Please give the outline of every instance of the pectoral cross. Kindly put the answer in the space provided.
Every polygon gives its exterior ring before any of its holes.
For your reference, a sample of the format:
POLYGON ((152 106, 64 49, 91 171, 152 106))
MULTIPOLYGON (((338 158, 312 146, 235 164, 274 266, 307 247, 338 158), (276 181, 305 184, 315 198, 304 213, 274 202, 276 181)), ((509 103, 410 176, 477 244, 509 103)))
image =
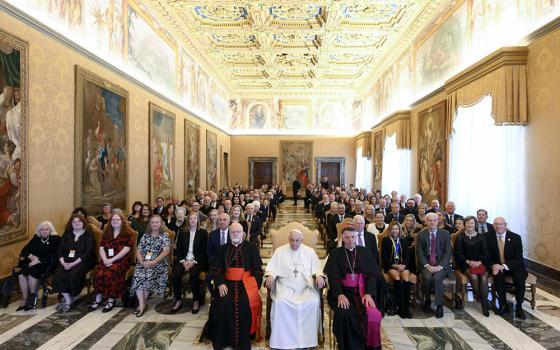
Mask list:
POLYGON ((298 272, 297 267, 295 267, 294 271, 293 269, 294 277, 297 277, 297 275, 299 271, 298 272))
POLYGON ((353 273, 352 272, 351 277, 352 281, 356 280, 355 279, 355 274, 353 273))

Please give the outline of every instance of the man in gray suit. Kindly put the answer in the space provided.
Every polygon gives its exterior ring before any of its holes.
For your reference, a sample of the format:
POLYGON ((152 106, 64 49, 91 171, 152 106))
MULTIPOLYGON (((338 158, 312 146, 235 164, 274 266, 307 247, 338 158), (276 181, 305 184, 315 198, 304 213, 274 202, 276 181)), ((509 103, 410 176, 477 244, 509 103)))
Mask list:
POLYGON ((418 270, 421 275, 422 279, 423 292, 425 297, 424 312, 428 313, 432 313, 430 296, 430 292, 433 286, 435 292, 436 318, 443 318, 443 294, 444 290, 443 281, 446 276, 453 278, 453 272, 450 265, 450 261, 452 254, 450 238, 450 234, 447 230, 438 229, 438 216, 434 213, 428 213, 425 218, 427 228, 418 233, 418 239, 416 249, 416 254, 418 261, 418 270))

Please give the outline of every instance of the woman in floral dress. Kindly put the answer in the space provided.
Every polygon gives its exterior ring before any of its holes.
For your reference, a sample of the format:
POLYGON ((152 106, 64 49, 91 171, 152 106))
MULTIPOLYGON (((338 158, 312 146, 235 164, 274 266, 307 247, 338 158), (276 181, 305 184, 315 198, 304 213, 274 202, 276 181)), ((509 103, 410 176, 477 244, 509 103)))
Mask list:
POLYGON ((164 227, 162 219, 159 215, 155 215, 150 218, 148 230, 142 237, 137 248, 137 262, 133 278, 131 289, 135 291, 138 299, 139 305, 135 313, 137 317, 142 316, 147 308, 147 299, 151 292, 162 296, 167 286, 169 265, 169 257, 171 246, 171 241, 168 235, 164 231, 164 227))

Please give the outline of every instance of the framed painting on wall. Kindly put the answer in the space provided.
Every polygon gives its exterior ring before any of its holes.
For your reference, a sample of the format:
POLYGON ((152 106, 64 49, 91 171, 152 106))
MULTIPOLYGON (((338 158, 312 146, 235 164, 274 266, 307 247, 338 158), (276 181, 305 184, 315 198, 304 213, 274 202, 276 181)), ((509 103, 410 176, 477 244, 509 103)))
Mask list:
POLYGON ((311 168, 313 153, 313 141, 280 141, 280 151, 282 172, 280 181, 284 182, 287 187, 291 189, 294 180, 298 179, 301 184, 301 188, 304 189, 308 182, 311 168))
POLYGON ((127 193, 128 166, 127 162, 128 156, 127 132, 128 110, 128 92, 122 88, 76 65, 75 147, 75 206, 82 206, 93 215, 100 213, 103 203, 110 203, 116 208, 125 209, 128 202, 127 193))
POLYGON ((200 126, 185 119, 185 194, 185 198, 195 194, 200 185, 200 126))
POLYGON ((217 171, 217 165, 218 161, 217 156, 217 135, 212 132, 207 130, 206 135, 206 147, 207 151, 206 156, 206 187, 208 190, 212 189, 217 190, 217 185, 218 180, 217 171))
POLYGON ((4 125, 0 130, 0 140, 2 147, 0 159, 0 245, 8 244, 15 241, 26 239, 28 230, 28 212, 27 192, 28 176, 27 172, 28 166, 27 140, 28 102, 28 75, 27 71, 28 55, 28 44, 4 32, 0 31, 0 112, 4 125))
POLYGON ((423 198, 426 203, 430 203, 433 199, 437 199, 443 204, 446 198, 447 178, 447 141, 445 133, 446 113, 446 101, 443 101, 419 113, 418 130, 418 189, 423 198))
POLYGON ((156 197, 163 197, 165 201, 173 198, 175 173, 175 155, 176 151, 175 142, 175 114, 163 109, 155 104, 151 103, 149 105, 150 127, 149 131, 150 149, 150 156, 149 160, 150 172, 150 201, 154 201, 156 197))
POLYGON ((381 190, 382 182, 382 175, 383 169, 382 165, 383 163, 384 141, 384 129, 374 133, 373 140, 373 146, 374 144, 373 155, 373 190, 381 190))

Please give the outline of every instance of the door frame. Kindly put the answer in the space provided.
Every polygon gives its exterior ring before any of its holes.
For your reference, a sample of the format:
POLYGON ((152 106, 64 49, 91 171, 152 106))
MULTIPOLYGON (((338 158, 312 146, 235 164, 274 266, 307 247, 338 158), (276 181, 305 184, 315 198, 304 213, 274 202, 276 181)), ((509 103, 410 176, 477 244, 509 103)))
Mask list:
POLYGON ((345 157, 315 157, 316 180, 316 184, 320 184, 321 176, 320 178, 321 171, 321 167, 322 163, 339 163, 340 167, 339 173, 340 185, 344 184, 346 183, 345 178, 345 157))
POLYGON ((249 171, 248 176, 249 180, 248 182, 248 186, 254 186, 254 179, 253 175, 254 165, 255 162, 271 162, 272 164, 272 184, 276 184, 277 182, 277 174, 278 158, 276 157, 248 157, 248 167, 249 171))

